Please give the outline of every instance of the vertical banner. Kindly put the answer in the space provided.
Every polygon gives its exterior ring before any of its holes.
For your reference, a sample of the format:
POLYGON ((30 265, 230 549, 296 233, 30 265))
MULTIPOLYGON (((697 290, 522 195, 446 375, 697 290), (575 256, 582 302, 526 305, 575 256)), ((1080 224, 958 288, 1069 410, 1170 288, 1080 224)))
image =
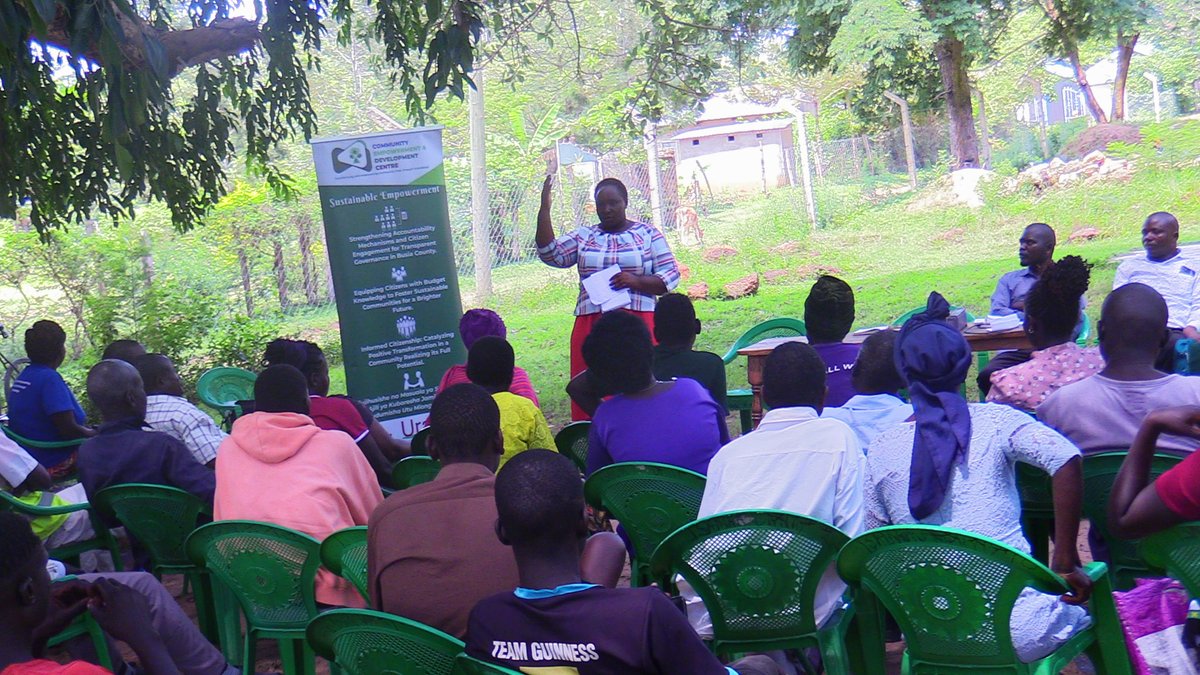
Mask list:
POLYGON ((367 406, 393 435, 410 437, 424 425, 438 382, 447 368, 466 359, 457 327, 462 312, 446 196, 440 127, 313 141, 312 146, 338 312, 348 392, 367 406))

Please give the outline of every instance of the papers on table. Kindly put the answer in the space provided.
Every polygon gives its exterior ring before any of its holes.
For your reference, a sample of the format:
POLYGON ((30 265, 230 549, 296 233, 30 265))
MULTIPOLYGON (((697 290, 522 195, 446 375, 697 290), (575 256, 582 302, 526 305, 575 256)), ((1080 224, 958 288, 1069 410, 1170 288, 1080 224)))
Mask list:
POLYGON ((983 325, 988 330, 993 332, 1008 331, 1020 328, 1023 324, 1017 314, 1010 314, 1001 316, 989 315, 983 325))
POLYGON ((582 284, 591 302, 599 306, 602 312, 606 312, 630 306, 632 297, 627 289, 615 290, 610 286, 611 279, 621 272, 621 268, 615 264, 583 279, 582 284))

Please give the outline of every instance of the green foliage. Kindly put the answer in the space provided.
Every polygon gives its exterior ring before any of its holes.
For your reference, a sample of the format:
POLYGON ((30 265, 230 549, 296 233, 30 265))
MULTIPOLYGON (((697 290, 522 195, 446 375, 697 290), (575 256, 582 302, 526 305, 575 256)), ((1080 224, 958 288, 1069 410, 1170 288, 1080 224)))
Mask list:
POLYGON ((224 320, 209 333, 205 340, 202 360, 204 369, 221 365, 234 366, 256 371, 261 368, 263 351, 268 343, 282 335, 280 322, 267 318, 251 318, 243 316, 234 316, 224 320))

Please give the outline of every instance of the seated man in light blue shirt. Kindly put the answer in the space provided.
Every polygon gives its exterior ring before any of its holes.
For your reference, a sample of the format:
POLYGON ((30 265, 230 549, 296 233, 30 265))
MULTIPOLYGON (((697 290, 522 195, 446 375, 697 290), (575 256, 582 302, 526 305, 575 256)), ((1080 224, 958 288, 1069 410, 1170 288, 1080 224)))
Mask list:
POLYGON ((852 369, 853 388, 859 393, 848 400, 843 406, 825 409, 820 416, 841 420, 855 432, 865 454, 870 444, 879 433, 890 427, 908 420, 913 414, 913 407, 901 399, 896 393, 905 385, 895 367, 894 346, 898 333, 894 331, 883 331, 869 336, 864 342, 852 369))
POLYGON ((1001 277, 991 298, 990 315, 1003 316, 1016 313, 1021 320, 1024 320, 1025 299, 1040 275, 1053 261, 1053 255, 1056 244, 1056 236, 1054 230, 1046 223, 1033 223, 1026 227, 1020 238, 1018 256, 1022 269, 1006 273, 1001 277))
MULTIPOLYGON (((1015 313, 1023 323, 1026 298, 1041 275, 1054 261, 1053 256, 1056 244, 1056 234, 1050 226, 1044 223, 1032 223, 1026 227, 1019 240, 1018 256, 1022 269, 1006 273, 1001 277, 991 298, 989 314, 993 316, 1004 316, 1015 313)), ((1032 350, 1023 349, 997 352, 986 367, 982 368, 976 379, 981 392, 985 394, 991 389, 991 373, 1029 361, 1032 350)), ((1080 320, 1076 327, 1076 335, 1082 329, 1083 311, 1086 299, 1080 298, 1080 320)))

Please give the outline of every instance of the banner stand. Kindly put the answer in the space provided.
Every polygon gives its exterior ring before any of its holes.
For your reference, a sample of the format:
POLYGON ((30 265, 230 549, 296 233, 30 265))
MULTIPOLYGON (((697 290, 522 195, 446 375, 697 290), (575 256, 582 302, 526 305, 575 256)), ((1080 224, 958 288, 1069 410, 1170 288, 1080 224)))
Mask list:
POLYGON ((410 437, 426 424, 429 409, 442 375, 451 365, 465 361, 465 352, 457 331, 462 309, 449 221, 440 126, 359 136, 314 140, 312 147, 337 307, 348 393, 367 406, 393 436, 410 437))

